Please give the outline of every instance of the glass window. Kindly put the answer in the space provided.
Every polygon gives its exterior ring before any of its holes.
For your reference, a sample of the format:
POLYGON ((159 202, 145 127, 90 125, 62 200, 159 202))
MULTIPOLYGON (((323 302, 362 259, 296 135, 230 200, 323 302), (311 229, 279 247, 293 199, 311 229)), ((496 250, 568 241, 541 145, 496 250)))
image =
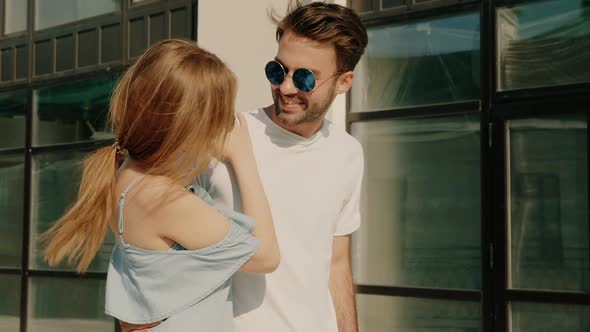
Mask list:
POLYGON ((588 61, 590 54, 590 2, 582 0, 553 0, 519 4, 497 10, 498 17, 499 79, 499 90, 506 90, 586 82, 590 81, 590 65, 588 61))
POLYGON ((356 69, 358 78, 353 86, 351 111, 356 112, 371 111, 409 106, 432 104, 447 102, 470 100, 479 98, 480 40, 479 13, 473 13, 424 21, 420 21, 409 24, 372 27, 368 28, 369 43, 365 54, 356 69))
POLYGON ((38 30, 81 20, 92 17, 110 13, 120 11, 121 7, 121 0, 35 0, 35 29, 38 30))
POLYGON ((510 324, 512 332, 545 331, 562 331, 575 332, 590 331, 590 306, 563 305, 559 304, 518 303, 510 303, 510 324))
POLYGON ((366 163, 361 207, 363 222, 359 231, 353 236, 353 268, 358 284, 476 289, 481 287, 480 255, 480 123, 478 114, 426 118, 383 120, 352 124, 351 132, 363 145, 366 163))
POLYGON ((20 299, 21 297, 20 276, 0 275, 0 294, 3 299, 0 303, 0 331, 7 332, 19 332, 20 328, 20 299))
POLYGON ((357 12, 361 13, 363 12, 367 12, 372 10, 372 4, 373 0, 354 0, 350 1, 351 8, 357 12))
POLYGON ((0 149, 4 149, 24 147, 26 140, 26 116, 27 100, 26 91, 15 91, 17 92, 12 92, 0 94, 0 149))
POLYGON ((27 29, 27 6, 28 0, 4 0, 4 34, 9 34, 17 32, 24 31, 27 29))
POLYGON ((469 302, 425 299, 357 294, 357 302, 360 331, 380 332, 403 331, 438 332, 442 331, 465 332, 473 332, 480 331, 481 319, 479 302, 469 302))
MULTIPOLYGON (((81 161, 91 150, 71 150, 67 151, 53 152, 35 154, 33 162, 31 224, 31 269, 41 269, 74 270, 72 266, 63 265, 55 268, 49 268, 43 259, 43 248, 39 246, 38 236, 45 231, 60 217, 76 198, 81 172, 81 161)), ((106 272, 108 265, 112 248, 114 244, 114 237, 109 235, 89 268, 90 272, 106 272)))
POLYGON ((25 177, 24 165, 25 161, 24 154, 0 154, 0 267, 19 267, 21 263, 22 227, 24 206, 24 175, 25 177))
POLYGON ((106 126, 106 120, 111 94, 116 81, 112 79, 103 79, 74 82, 35 90, 36 117, 34 122, 33 145, 47 145, 92 140, 110 139, 114 137, 106 126))
POLYGON ((113 319, 104 314, 105 281, 101 280, 66 279, 44 278, 34 278, 30 280, 29 299, 29 311, 28 331, 35 332, 57 331, 64 332, 93 331, 99 332, 104 331, 112 332, 114 328, 113 319))
POLYGON ((517 288, 582 291, 590 290, 589 258, 588 191, 588 133, 586 115, 542 117, 508 121, 510 152, 509 158, 510 246, 510 271, 511 287, 517 288))

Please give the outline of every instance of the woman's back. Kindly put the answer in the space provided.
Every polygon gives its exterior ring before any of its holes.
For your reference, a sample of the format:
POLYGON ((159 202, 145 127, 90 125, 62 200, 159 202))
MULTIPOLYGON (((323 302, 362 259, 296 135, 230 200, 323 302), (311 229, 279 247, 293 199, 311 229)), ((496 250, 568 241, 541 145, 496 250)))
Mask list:
MULTIPOLYGON (((260 243, 250 233, 254 227, 254 222, 251 218, 234 212, 219 210, 224 217, 223 221, 228 227, 227 231, 220 240, 200 248, 173 250, 175 242, 163 241, 165 248, 156 248, 160 242, 152 240, 159 238, 156 231, 169 222, 159 207, 150 206, 154 197, 162 197, 167 191, 157 192, 159 179, 139 176, 134 179, 122 190, 118 202, 119 216, 116 229, 119 237, 113 252, 107 280, 106 313, 126 322, 138 324, 166 320, 153 331, 189 331, 188 326, 211 331, 231 331, 232 321, 232 306, 230 292, 230 277, 255 253, 260 243), (152 248, 140 247, 137 242, 131 244, 127 237, 143 242, 152 248), (128 206, 135 206, 132 213, 128 213, 128 206), (138 219, 128 222, 130 215, 138 219), (149 219, 144 223, 142 217, 149 219)), ((192 198, 206 203, 207 197, 200 198, 185 190, 186 194, 192 198)), ((126 172, 120 172, 121 186, 127 182, 126 172)), ((164 197, 167 206, 175 206, 174 199, 164 197)), ((183 218, 191 219, 199 216, 188 215, 183 218)))

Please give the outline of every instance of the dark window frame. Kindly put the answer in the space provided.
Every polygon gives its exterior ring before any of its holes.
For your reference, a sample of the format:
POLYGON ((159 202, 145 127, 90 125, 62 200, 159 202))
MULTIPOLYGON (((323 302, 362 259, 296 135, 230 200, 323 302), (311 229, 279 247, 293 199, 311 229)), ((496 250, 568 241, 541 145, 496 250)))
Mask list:
MULTIPOLYGON (((119 75, 136 59, 128 57, 125 51, 129 44, 127 24, 129 17, 143 15, 148 18, 151 14, 163 12, 167 15, 165 21, 169 27, 171 11, 182 8, 186 10, 185 33, 186 39, 196 40, 198 0, 151 0, 131 6, 131 0, 121 0, 121 12, 114 14, 106 14, 38 31, 34 30, 34 0, 28 0, 28 25, 27 31, 3 35, 4 18, 3 14, 4 0, 0 0, 0 49, 9 48, 26 45, 28 56, 27 66, 28 70, 26 77, 0 83, 0 92, 27 91, 26 117, 25 147, 0 149, 0 155, 23 153, 25 162, 23 218, 22 223, 22 254, 19 268, 10 268, 0 267, 0 275, 13 276, 20 276, 20 332, 26 332, 28 327, 29 283, 32 277, 46 277, 70 280, 106 280, 106 272, 92 272, 81 274, 71 271, 54 271, 30 269, 30 251, 32 187, 33 158, 36 153, 55 151, 63 151, 75 149, 93 149, 112 144, 112 140, 89 141, 38 146, 33 146, 32 138, 33 134, 34 93, 36 89, 73 82, 119 75), (37 39, 52 39, 69 34, 74 34, 91 29, 100 29, 111 24, 121 24, 121 58, 117 61, 85 67, 81 69, 68 70, 40 76, 34 76, 33 44, 37 39)), ((113 331, 120 331, 120 325, 113 318, 113 331)))
MULTIPOLYGON (((449 114, 474 110, 473 106, 478 105, 481 122, 481 179, 481 267, 482 289, 477 291, 464 291, 434 288, 395 287, 359 284, 356 289, 359 294, 469 301, 479 301, 482 309, 481 326, 482 332, 501 331, 510 331, 508 316, 509 302, 514 301, 584 305, 590 305, 590 293, 576 292, 509 289, 507 285, 507 246, 506 239, 507 216, 506 187, 507 175, 505 160, 507 151, 505 137, 506 121, 516 118, 546 114, 563 114, 564 105, 568 106, 567 113, 586 113, 590 125, 590 82, 555 86, 504 91, 498 91, 496 58, 497 50, 497 8, 523 3, 531 3, 539 0, 488 0, 472 1, 448 0, 426 2, 421 6, 412 6, 412 0, 406 0, 407 5, 385 10, 380 10, 380 0, 372 0, 372 10, 360 14, 363 23, 368 27, 426 19, 476 11, 480 12, 480 47, 481 65, 480 84, 481 94, 479 100, 400 108, 366 112, 350 112, 351 96, 347 93, 346 131, 350 132, 353 123, 385 119, 391 119, 440 114, 449 114)), ((590 144, 590 133, 587 140, 590 144)))

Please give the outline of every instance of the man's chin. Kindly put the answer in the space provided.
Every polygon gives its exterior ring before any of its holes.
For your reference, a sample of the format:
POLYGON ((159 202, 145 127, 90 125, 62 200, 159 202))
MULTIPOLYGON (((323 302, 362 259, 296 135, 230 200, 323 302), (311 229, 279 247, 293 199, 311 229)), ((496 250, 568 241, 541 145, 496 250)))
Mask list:
POLYGON ((296 114, 287 112, 280 110, 282 111, 278 113, 276 117, 281 123, 289 126, 293 126, 298 125, 304 122, 304 118, 300 114, 296 114))

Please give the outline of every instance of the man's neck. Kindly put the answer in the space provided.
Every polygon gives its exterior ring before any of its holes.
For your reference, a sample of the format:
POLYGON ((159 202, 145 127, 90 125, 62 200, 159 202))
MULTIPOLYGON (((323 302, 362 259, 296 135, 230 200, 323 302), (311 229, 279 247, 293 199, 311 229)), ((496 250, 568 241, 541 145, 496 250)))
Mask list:
POLYGON ((324 117, 323 116, 315 120, 310 122, 306 122, 296 125, 291 126, 282 122, 277 117, 275 110, 275 106, 274 104, 264 108, 264 111, 267 115, 274 123, 283 128, 293 133, 305 138, 309 138, 311 137, 322 128, 323 122, 324 117))

